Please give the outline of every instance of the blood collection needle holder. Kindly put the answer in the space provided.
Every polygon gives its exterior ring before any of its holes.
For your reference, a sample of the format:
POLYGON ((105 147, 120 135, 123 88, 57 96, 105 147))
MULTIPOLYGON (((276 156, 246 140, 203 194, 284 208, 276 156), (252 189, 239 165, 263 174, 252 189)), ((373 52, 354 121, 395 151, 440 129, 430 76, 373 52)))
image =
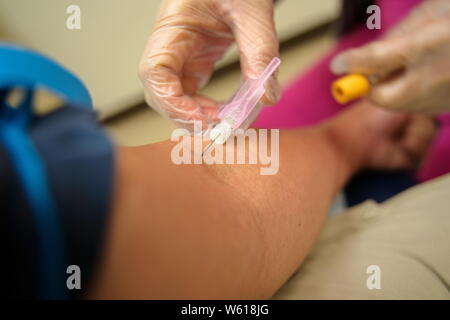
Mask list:
POLYGON ((265 92, 265 84, 277 69, 281 63, 281 60, 276 56, 257 79, 247 79, 237 91, 230 101, 222 106, 218 114, 220 121, 217 125, 206 133, 206 136, 213 141, 204 149, 203 154, 204 154, 215 144, 224 144, 235 131, 240 128, 245 129, 250 124, 248 120, 255 116, 254 111, 257 111, 259 103, 265 92))

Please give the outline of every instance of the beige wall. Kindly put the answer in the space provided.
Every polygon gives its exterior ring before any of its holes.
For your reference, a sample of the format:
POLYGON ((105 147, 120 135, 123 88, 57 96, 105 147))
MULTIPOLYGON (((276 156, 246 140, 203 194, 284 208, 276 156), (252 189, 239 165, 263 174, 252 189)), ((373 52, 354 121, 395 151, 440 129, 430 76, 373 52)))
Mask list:
MULTIPOLYGON (((80 76, 92 93, 96 107, 103 117, 113 114, 127 107, 143 100, 141 87, 137 75, 137 65, 146 39, 150 31, 156 11, 159 5, 160 0, 0 0, 0 38, 33 48, 52 56, 80 76), (66 27, 66 8, 72 4, 80 5, 82 12, 82 30, 69 31, 66 27)), ((281 39, 287 39, 307 29, 331 19, 337 15, 339 0, 283 0, 278 6, 276 13, 277 27, 281 39)), ((228 63, 237 57, 231 52, 224 63, 228 63)))

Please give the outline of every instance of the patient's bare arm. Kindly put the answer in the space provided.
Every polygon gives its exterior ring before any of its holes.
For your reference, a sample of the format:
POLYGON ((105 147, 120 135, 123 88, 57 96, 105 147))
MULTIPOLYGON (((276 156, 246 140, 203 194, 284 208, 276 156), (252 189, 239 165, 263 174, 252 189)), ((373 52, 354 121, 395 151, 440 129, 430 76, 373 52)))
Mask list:
POLYGON ((356 107, 327 123, 307 130, 282 131, 280 135, 280 162, 278 175, 260 176, 260 165, 173 165, 170 156, 173 142, 165 142, 137 148, 119 148, 116 196, 103 259, 98 272, 97 280, 89 297, 99 298, 189 299, 270 298, 301 263, 317 237, 332 199, 354 172, 367 165, 392 168, 404 167, 412 163, 411 157, 422 154, 433 133, 432 125, 425 118, 394 115, 364 105, 356 107))

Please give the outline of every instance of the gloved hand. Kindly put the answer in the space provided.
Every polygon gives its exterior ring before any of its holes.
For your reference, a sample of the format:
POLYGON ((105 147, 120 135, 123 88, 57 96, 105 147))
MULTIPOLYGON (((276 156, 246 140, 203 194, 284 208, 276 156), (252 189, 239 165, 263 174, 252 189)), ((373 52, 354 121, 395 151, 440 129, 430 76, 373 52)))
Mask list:
POLYGON ((406 111, 417 111, 434 114, 442 112, 450 111, 450 0, 428 0, 419 6, 403 21, 397 26, 383 39, 358 48, 349 50, 338 55, 331 63, 331 69, 335 74, 352 73, 362 73, 376 80, 368 98, 377 105, 390 109, 406 111))
MULTIPOLYGON (((247 78, 256 78, 273 58, 279 55, 279 44, 276 34, 273 16, 274 0, 254 0, 250 1, 232 0, 163 0, 153 32, 148 42, 139 67, 139 75, 144 85, 147 103, 152 107, 175 122, 178 126, 192 130, 194 121, 202 120, 204 128, 215 122, 219 103, 197 93, 208 81, 214 69, 214 65, 224 54, 235 40, 240 53, 242 73, 247 78)), ((266 86, 267 91, 262 103, 271 105, 277 101, 279 89, 275 75, 266 86)))

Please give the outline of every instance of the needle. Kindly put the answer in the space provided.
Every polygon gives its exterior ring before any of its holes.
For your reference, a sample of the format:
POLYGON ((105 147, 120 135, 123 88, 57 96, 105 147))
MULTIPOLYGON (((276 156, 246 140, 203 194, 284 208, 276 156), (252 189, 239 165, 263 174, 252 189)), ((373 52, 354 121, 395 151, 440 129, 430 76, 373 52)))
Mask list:
POLYGON ((218 139, 216 137, 216 139, 210 142, 207 147, 203 150, 202 154, 202 158, 208 150, 214 145, 216 140, 218 139))

